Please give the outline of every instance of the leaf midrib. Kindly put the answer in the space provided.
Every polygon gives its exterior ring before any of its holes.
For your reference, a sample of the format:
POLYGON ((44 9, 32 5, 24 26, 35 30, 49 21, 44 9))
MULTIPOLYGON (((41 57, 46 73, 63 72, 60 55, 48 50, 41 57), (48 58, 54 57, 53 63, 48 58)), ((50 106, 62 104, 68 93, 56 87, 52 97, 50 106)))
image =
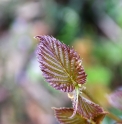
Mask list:
MULTIPOLYGON (((78 84, 76 82, 72 77, 72 75, 70 75, 63 65, 62 62, 61 62, 59 57, 57 56, 59 55, 54 54, 55 53, 54 48, 48 47, 50 48, 51 48, 51 49, 54 55, 58 61, 59 61, 60 65, 68 76, 74 85, 78 84)), ((56 46, 57 48, 57 45, 56 46)), ((61 48, 62 48, 62 47, 61 46, 61 48)), ((59 54, 59 51, 58 52, 59 54)))

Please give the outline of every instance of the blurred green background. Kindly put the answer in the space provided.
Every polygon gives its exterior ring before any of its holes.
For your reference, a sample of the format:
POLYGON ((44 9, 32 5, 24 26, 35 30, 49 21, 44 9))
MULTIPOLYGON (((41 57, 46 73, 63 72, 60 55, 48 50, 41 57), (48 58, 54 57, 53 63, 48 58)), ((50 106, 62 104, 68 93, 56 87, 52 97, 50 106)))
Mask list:
MULTIPOLYGON (((116 115, 122 118, 122 111, 116 109, 111 106, 107 100, 107 96, 116 89, 122 86, 122 0, 0 0, 0 124, 58 124, 58 123, 53 115, 53 111, 51 107, 71 106, 71 103, 66 94, 55 90, 45 82, 42 76, 37 59, 35 54, 38 41, 34 39, 34 36, 41 35, 51 35, 68 45, 73 46, 76 51, 80 54, 83 61, 84 68, 88 76, 86 86, 89 91, 93 96, 105 109, 110 111, 116 115)), ((102 124, 112 124, 115 122, 106 116, 102 124)))

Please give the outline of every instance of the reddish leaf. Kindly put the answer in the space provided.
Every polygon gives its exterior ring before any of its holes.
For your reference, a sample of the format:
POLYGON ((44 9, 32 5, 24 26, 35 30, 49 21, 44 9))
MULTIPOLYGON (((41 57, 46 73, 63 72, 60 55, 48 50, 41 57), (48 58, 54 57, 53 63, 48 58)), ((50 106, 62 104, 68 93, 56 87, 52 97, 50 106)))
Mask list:
POLYGON ((57 109, 59 108, 54 108, 55 114, 56 117, 58 121, 62 124, 90 124, 92 123, 88 123, 86 119, 81 117, 81 115, 77 113, 75 115, 73 118, 69 118, 72 114, 73 113, 73 109, 69 108, 63 108, 57 109))
POLYGON ((60 123, 61 124, 100 124, 103 119, 107 113, 105 112, 102 113, 98 115, 92 119, 88 119, 84 118, 78 113, 77 112, 73 118, 70 118, 74 110, 71 108, 53 108, 55 112, 55 116, 60 123))
POLYGON ((77 84, 84 84, 86 80, 86 75, 83 68, 82 63, 81 59, 80 61, 80 57, 74 50, 74 49, 69 48, 69 47, 62 43, 58 40, 53 37, 47 36, 38 36, 36 37, 40 39, 40 42, 38 46, 37 53, 38 58, 40 65, 41 71, 42 69, 43 74, 46 79, 50 84, 53 87, 58 90, 60 90, 66 92, 71 92, 76 88, 74 87, 79 85, 77 84))
MULTIPOLYGON (((100 114, 104 113, 104 111, 100 106, 89 100, 80 95, 79 94, 78 103, 77 112, 81 114, 84 118, 92 119, 100 114)), ((75 110, 74 106, 75 108, 75 104, 73 101, 73 107, 75 110)))
POLYGON ((97 115, 95 118, 94 116, 93 122, 94 120, 95 124, 101 124, 101 122, 104 118, 107 113, 108 112, 102 112, 104 113, 97 115))
POLYGON ((119 89, 112 93, 109 97, 109 103, 114 107, 118 109, 122 110, 122 88, 119 88, 119 89))

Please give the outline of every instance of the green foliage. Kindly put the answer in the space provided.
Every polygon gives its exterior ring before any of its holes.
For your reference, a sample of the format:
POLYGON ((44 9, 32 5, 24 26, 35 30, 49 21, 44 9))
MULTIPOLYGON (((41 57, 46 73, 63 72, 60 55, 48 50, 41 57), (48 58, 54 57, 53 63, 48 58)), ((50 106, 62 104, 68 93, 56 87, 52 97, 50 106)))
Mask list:
POLYGON ((112 77, 112 75, 111 71, 107 68, 103 67, 105 66, 99 65, 95 65, 97 66, 90 67, 86 69, 86 71, 89 76, 88 77, 88 81, 87 82, 89 83, 94 84, 101 83, 99 84, 109 85, 111 81, 112 77))

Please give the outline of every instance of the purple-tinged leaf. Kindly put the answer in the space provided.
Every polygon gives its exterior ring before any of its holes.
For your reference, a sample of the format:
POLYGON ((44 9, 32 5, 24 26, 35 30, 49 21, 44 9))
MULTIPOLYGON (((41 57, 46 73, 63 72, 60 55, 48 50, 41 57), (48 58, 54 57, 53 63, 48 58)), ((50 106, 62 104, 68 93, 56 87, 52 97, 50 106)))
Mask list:
POLYGON ((107 113, 105 112, 98 115, 93 118, 88 119, 86 118, 85 118, 77 112, 76 113, 73 118, 70 118, 74 110, 71 108, 53 108, 55 113, 55 117, 56 117, 60 124, 100 124, 101 122, 104 118, 107 113))
POLYGON ((66 92, 72 92, 78 84, 84 84, 86 80, 86 73, 85 73, 82 65, 82 61, 80 60, 80 56, 73 50, 75 49, 70 48, 53 37, 47 36, 37 36, 38 39, 39 37, 40 42, 38 46, 37 52, 37 56, 40 64, 40 67, 43 73, 43 75, 47 81, 48 82, 49 82, 51 86, 58 90, 60 90, 66 92))
MULTIPOLYGON (((80 114, 85 118, 92 119, 97 116, 105 112, 104 111, 98 104, 96 104, 93 102, 87 99, 82 96, 81 97, 81 93, 78 98, 78 103, 77 112, 80 114)), ((75 110, 74 106, 75 108, 75 104, 73 101, 73 107, 75 110)))
POLYGON ((73 109, 71 108, 54 108, 55 116, 60 123, 61 124, 90 124, 92 123, 88 123, 87 121, 88 120, 84 118, 79 114, 77 112, 73 118, 69 118, 72 114, 73 113, 73 109))
POLYGON ((118 109, 122 110, 122 88, 120 88, 114 92, 111 94, 110 94, 108 98, 109 98, 109 103, 114 107, 118 109))

